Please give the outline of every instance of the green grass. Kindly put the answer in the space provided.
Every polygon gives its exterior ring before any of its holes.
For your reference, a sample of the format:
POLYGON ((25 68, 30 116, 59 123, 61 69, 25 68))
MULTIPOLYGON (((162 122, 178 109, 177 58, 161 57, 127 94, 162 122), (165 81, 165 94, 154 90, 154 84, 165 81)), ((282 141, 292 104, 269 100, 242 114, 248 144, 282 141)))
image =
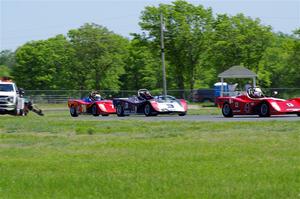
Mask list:
POLYGON ((71 118, 66 111, 47 111, 45 117, 39 117, 32 113, 27 117, 0 116, 0 198, 56 198, 163 198, 300 198, 300 122, 283 122, 279 121, 261 122, 223 122, 148 122, 136 120, 108 121, 103 121, 101 116, 95 120, 80 120, 87 117, 71 118))

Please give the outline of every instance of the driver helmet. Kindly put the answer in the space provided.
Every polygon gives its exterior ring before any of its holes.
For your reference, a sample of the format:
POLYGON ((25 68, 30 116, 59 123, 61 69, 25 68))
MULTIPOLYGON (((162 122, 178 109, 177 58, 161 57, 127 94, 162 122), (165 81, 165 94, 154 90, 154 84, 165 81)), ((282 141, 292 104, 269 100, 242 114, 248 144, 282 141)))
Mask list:
POLYGON ((262 97, 262 90, 259 88, 254 88, 253 91, 253 96, 256 97, 262 97))
POLYGON ((97 91, 92 91, 89 97, 94 101, 96 101, 101 100, 101 96, 99 92, 97 91))
POLYGON ((152 96, 148 90, 146 89, 142 89, 138 91, 138 96, 142 97, 146 99, 152 98, 152 96))

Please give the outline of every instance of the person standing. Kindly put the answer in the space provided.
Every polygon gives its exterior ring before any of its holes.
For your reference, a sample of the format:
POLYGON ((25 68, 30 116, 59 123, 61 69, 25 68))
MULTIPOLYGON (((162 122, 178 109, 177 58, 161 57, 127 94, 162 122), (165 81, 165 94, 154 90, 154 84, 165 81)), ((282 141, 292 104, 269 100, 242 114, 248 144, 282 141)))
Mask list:
POLYGON ((252 87, 251 82, 252 81, 248 81, 248 82, 245 86, 245 91, 246 91, 250 88, 252 87))
POLYGON ((238 85, 238 83, 233 84, 231 83, 229 84, 228 85, 229 94, 230 96, 234 96, 237 94, 235 92, 238 85))

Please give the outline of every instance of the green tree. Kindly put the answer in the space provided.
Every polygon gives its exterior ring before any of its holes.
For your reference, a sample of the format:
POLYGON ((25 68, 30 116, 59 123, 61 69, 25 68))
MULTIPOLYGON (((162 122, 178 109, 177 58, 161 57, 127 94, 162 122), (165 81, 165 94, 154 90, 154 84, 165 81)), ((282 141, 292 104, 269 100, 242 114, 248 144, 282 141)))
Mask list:
POLYGON ((274 35, 274 39, 272 43, 266 50, 261 60, 260 59, 259 67, 264 68, 266 72, 265 73, 263 77, 260 77, 260 82, 262 86, 267 87, 278 87, 287 86, 286 79, 290 79, 290 76, 285 72, 289 73, 290 67, 287 63, 290 57, 293 52, 294 43, 294 39, 290 36, 284 34, 278 33, 274 35))
MULTIPOLYGON (((214 31, 213 32, 211 44, 208 50, 208 65, 215 69, 216 75, 234 65, 243 65, 248 68, 257 73, 261 79, 269 78, 269 74, 265 74, 266 72, 264 66, 259 64, 267 48, 271 45, 273 37, 273 33, 271 31, 271 27, 261 25, 259 19, 254 20, 249 17, 246 17, 242 14, 238 14, 235 16, 229 16, 225 14, 219 14, 216 19, 213 26, 214 31)), ((270 82, 267 79, 266 82, 270 82)))
POLYGON ((134 35, 134 37, 131 41, 128 50, 129 52, 125 62, 125 69, 126 73, 121 77, 122 83, 123 81, 122 89, 127 90, 137 90, 141 88, 146 88, 151 90, 156 89, 161 81, 161 66, 159 58, 159 54, 153 52, 149 47, 149 41, 143 36, 138 35, 134 35))
POLYGON ((119 76, 124 73, 124 58, 126 57, 128 40, 110 31, 106 28, 95 24, 86 24, 78 29, 71 30, 67 33, 75 53, 74 64, 70 69, 72 72, 73 83, 76 89, 119 89, 121 83, 119 80, 119 76))
POLYGON ((3 65, 0 65, 0 78, 3 77, 10 77, 10 70, 7 66, 3 65))
POLYGON ((212 30, 211 25, 213 18, 211 9, 205 9, 202 5, 197 6, 181 0, 172 2, 172 4, 162 4, 158 7, 150 6, 145 8, 145 9, 142 13, 140 25, 142 29, 148 31, 149 35, 149 40, 153 42, 153 46, 155 49, 159 49, 160 39, 160 13, 162 12, 164 16, 165 24, 167 30, 165 33, 166 58, 168 62, 167 68, 168 76, 172 81, 168 83, 169 88, 185 89, 187 85, 191 89, 193 89, 202 67, 204 66, 202 59, 205 55, 205 50, 209 44, 208 39, 212 30))
POLYGON ((9 50, 4 50, 0 52, 0 65, 4 65, 8 67, 8 68, 12 68, 15 63, 15 53, 9 50))
POLYGON ((300 28, 294 31, 293 39, 294 43, 293 45, 292 52, 289 57, 287 61, 287 66, 284 68, 286 69, 284 72, 288 78, 285 80, 287 86, 292 87, 299 87, 300 85, 300 72, 299 74, 300 68, 300 28))
POLYGON ((25 44, 16 50, 16 65, 13 67, 12 74, 18 85, 23 87, 27 89, 62 89, 67 87, 68 78, 67 75, 69 71, 66 70, 66 67, 71 63, 72 59, 72 53, 69 43, 63 35, 59 35, 55 37, 47 40, 33 41, 25 44))
POLYGON ((14 66, 15 62, 15 56, 14 52, 13 52, 9 50, 4 50, 0 52, 0 77, 7 76, 5 77, 10 77, 11 69, 14 66))

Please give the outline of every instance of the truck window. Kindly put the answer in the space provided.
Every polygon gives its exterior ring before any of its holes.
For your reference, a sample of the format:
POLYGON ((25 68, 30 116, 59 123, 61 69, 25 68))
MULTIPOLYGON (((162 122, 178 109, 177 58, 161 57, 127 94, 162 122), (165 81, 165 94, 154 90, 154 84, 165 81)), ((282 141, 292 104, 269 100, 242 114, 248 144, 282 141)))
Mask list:
POLYGON ((14 91, 13 86, 12 84, 0 84, 0 92, 13 92, 14 91))

